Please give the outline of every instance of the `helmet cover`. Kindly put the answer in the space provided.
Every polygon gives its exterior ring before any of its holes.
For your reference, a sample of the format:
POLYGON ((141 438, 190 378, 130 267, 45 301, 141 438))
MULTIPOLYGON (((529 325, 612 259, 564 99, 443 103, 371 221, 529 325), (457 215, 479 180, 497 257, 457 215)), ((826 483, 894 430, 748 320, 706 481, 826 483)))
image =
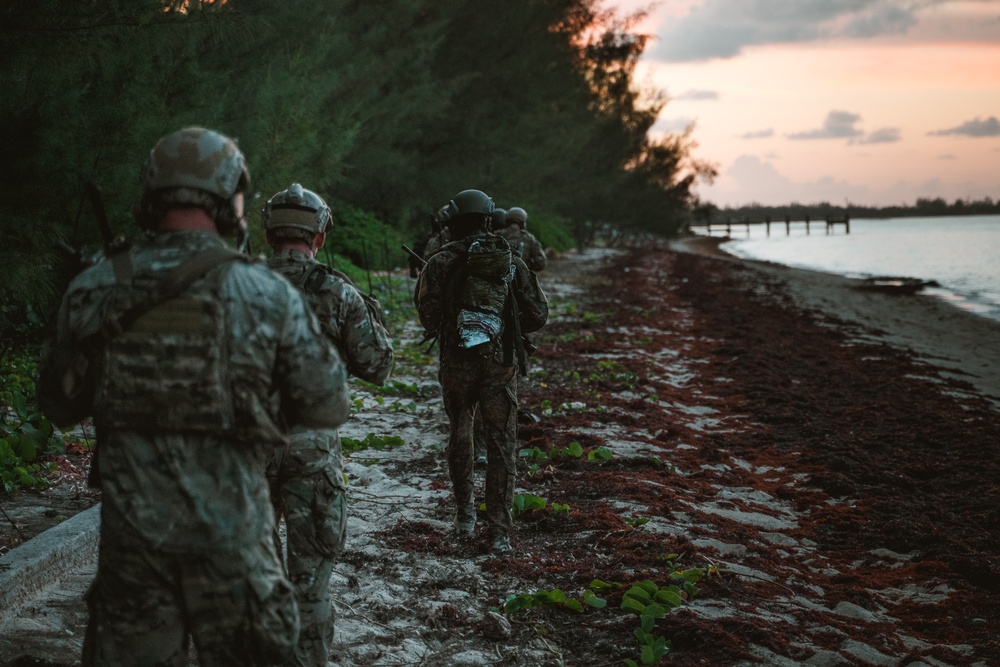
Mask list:
POLYGON ((245 190, 249 185, 249 175, 244 157, 235 141, 217 132, 199 127, 188 127, 162 137, 151 150, 141 174, 145 192, 167 189, 187 188, 209 193, 224 200, 229 200, 238 192, 245 190))
POLYGON ((316 234, 324 233, 328 230, 332 217, 330 209, 322 198, 314 192, 303 188, 299 183, 293 183, 289 188, 277 193, 268 200, 262 211, 263 228, 268 231, 279 228, 288 227, 304 230, 316 234))

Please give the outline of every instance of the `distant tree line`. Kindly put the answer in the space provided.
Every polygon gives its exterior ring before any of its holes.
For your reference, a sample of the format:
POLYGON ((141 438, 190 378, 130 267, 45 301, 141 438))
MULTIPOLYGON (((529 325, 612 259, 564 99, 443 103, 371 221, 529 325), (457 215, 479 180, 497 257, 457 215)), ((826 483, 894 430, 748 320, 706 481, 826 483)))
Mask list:
POLYGON ((697 204, 693 184, 716 175, 712 166, 695 159, 689 132, 652 140, 646 134, 666 102, 661 92, 640 90, 632 76, 648 37, 634 32, 635 17, 621 17, 593 0, 8 0, 0 5, 0 261, 0 303, 5 320, 50 307, 66 281, 56 244, 100 246, 96 223, 80 185, 89 179, 103 190, 113 228, 128 237, 137 231, 131 213, 139 194, 139 168, 157 137, 186 125, 204 125, 238 138, 247 156, 256 197, 250 222, 258 228, 260 206, 270 195, 296 181, 324 195, 350 233, 332 233, 333 250, 354 263, 403 264, 396 241, 424 230, 429 214, 459 190, 472 187, 489 192, 501 207, 523 206, 543 242, 564 245, 609 221, 623 229, 671 235, 697 204), (369 257, 363 257, 358 239, 368 237, 369 257))
POLYGON ((942 198, 918 198, 913 206, 902 205, 879 207, 863 206, 849 203, 845 206, 834 205, 828 202, 806 205, 797 203, 781 206, 764 206, 755 204, 739 207, 718 208, 710 204, 698 204, 694 210, 694 219, 700 222, 753 221, 762 221, 768 218, 774 221, 784 220, 787 215, 794 220, 803 220, 807 216, 815 221, 828 218, 841 219, 848 215, 852 218, 876 218, 952 216, 1000 214, 1000 200, 996 201, 987 196, 981 200, 970 200, 956 199, 951 204, 942 198))

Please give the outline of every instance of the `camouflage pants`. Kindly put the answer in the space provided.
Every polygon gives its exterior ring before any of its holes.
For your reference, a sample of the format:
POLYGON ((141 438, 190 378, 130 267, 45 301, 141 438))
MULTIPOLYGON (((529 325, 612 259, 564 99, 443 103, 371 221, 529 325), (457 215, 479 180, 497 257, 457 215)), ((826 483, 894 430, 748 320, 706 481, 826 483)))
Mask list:
POLYGON ((272 495, 278 515, 285 517, 287 542, 287 570, 294 589, 300 612, 301 630, 294 654, 285 664, 297 667, 325 667, 334 637, 335 614, 330 596, 330 581, 334 564, 344 547, 346 536, 347 499, 342 478, 339 439, 334 430, 292 434, 290 449, 278 453, 268 470, 272 481, 272 495))
POLYGON ((442 354, 439 377, 442 387, 444 404, 451 426, 447 455, 456 506, 460 511, 475 507, 474 469, 474 424, 477 414, 482 418, 482 429, 488 458, 485 489, 488 523, 491 537, 510 534, 512 522, 510 508, 512 504, 516 477, 515 447, 516 443, 517 367, 506 367, 491 359, 484 359, 476 353, 442 354))
POLYGON ((292 591, 280 568, 280 561, 270 538, 257 548, 216 554, 172 554, 145 548, 136 539, 114 536, 101 532, 97 575, 88 593, 89 620, 83 648, 83 666, 181 667, 188 665, 189 642, 193 639, 202 666, 276 665, 293 650, 298 632, 297 610, 292 591))

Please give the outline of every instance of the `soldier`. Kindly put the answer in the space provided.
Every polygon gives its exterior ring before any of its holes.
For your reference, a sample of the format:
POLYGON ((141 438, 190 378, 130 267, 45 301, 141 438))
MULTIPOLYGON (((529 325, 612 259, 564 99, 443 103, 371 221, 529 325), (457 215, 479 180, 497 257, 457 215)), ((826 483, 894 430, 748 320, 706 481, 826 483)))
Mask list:
POLYGON ((83 649, 83 665, 186 665, 192 638, 202 665, 267 665, 279 663, 294 647, 298 632, 298 610, 273 540, 274 520, 264 468, 267 455, 288 440, 279 424, 335 429, 350 414, 345 369, 300 295, 286 280, 227 247, 222 237, 246 233, 242 196, 249 184, 244 158, 232 139, 203 128, 186 128, 163 137, 152 149, 142 172, 144 191, 136 213, 146 235, 74 278, 62 300, 55 331, 44 341, 37 398, 43 411, 55 424, 66 426, 93 415, 99 442, 96 459, 103 497, 97 575, 88 595, 89 621, 83 649))
POLYGON ((439 337, 440 359, 439 377, 451 429, 447 453, 456 509, 454 525, 457 534, 466 537, 473 535, 476 521, 473 467, 473 421, 477 412, 482 414, 487 449, 486 492, 488 532, 494 551, 510 551, 511 514, 515 477, 517 377, 524 364, 521 335, 542 328, 548 316, 547 300, 535 277, 520 258, 513 255, 505 240, 486 231, 495 204, 480 190, 464 190, 449 202, 448 226, 456 240, 429 257, 416 285, 415 300, 421 324, 439 337))
POLYGON ((507 239, 513 249, 522 257, 529 268, 535 272, 543 271, 547 264, 547 256, 542 246, 535 236, 527 230, 527 224, 528 216, 524 208, 514 207, 509 210, 506 215, 506 227, 497 229, 497 233, 507 239))
MULTIPOLYGON (((276 512, 286 520, 288 573, 294 587, 300 612, 301 631, 294 658, 285 664, 304 667, 325 666, 334 635, 334 612, 330 599, 329 586, 334 562, 343 549, 346 531, 346 497, 340 439, 337 431, 293 428, 288 449, 277 450, 268 470, 276 512)), ((268 262, 269 267, 286 277, 302 292, 317 315, 324 335, 336 346, 350 374, 376 384, 385 384, 394 361, 390 337, 383 325, 381 307, 376 299, 362 296, 348 278, 315 260, 315 256, 324 243, 331 224, 331 212, 321 197, 296 183, 273 196, 265 205, 262 218, 267 240, 275 252, 268 262)))
POLYGON ((452 235, 447 225, 448 216, 450 215, 447 205, 443 206, 435 213, 434 220, 437 226, 435 233, 431 236, 425 245, 421 254, 424 259, 427 259, 453 240, 452 235))
POLYGON ((507 213, 506 209, 496 207, 492 216, 490 226, 490 230, 496 232, 496 231, 504 228, 506 224, 506 219, 507 213))

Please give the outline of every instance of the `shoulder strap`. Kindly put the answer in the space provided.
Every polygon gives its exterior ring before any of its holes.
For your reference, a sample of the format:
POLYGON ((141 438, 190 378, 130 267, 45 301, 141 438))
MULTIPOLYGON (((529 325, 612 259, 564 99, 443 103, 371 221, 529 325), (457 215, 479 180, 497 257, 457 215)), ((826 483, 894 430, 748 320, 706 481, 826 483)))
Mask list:
POLYGON ((302 290, 309 294, 317 294, 324 283, 327 276, 330 272, 328 268, 321 264, 316 264, 308 269, 305 273, 301 281, 301 286, 302 290))

